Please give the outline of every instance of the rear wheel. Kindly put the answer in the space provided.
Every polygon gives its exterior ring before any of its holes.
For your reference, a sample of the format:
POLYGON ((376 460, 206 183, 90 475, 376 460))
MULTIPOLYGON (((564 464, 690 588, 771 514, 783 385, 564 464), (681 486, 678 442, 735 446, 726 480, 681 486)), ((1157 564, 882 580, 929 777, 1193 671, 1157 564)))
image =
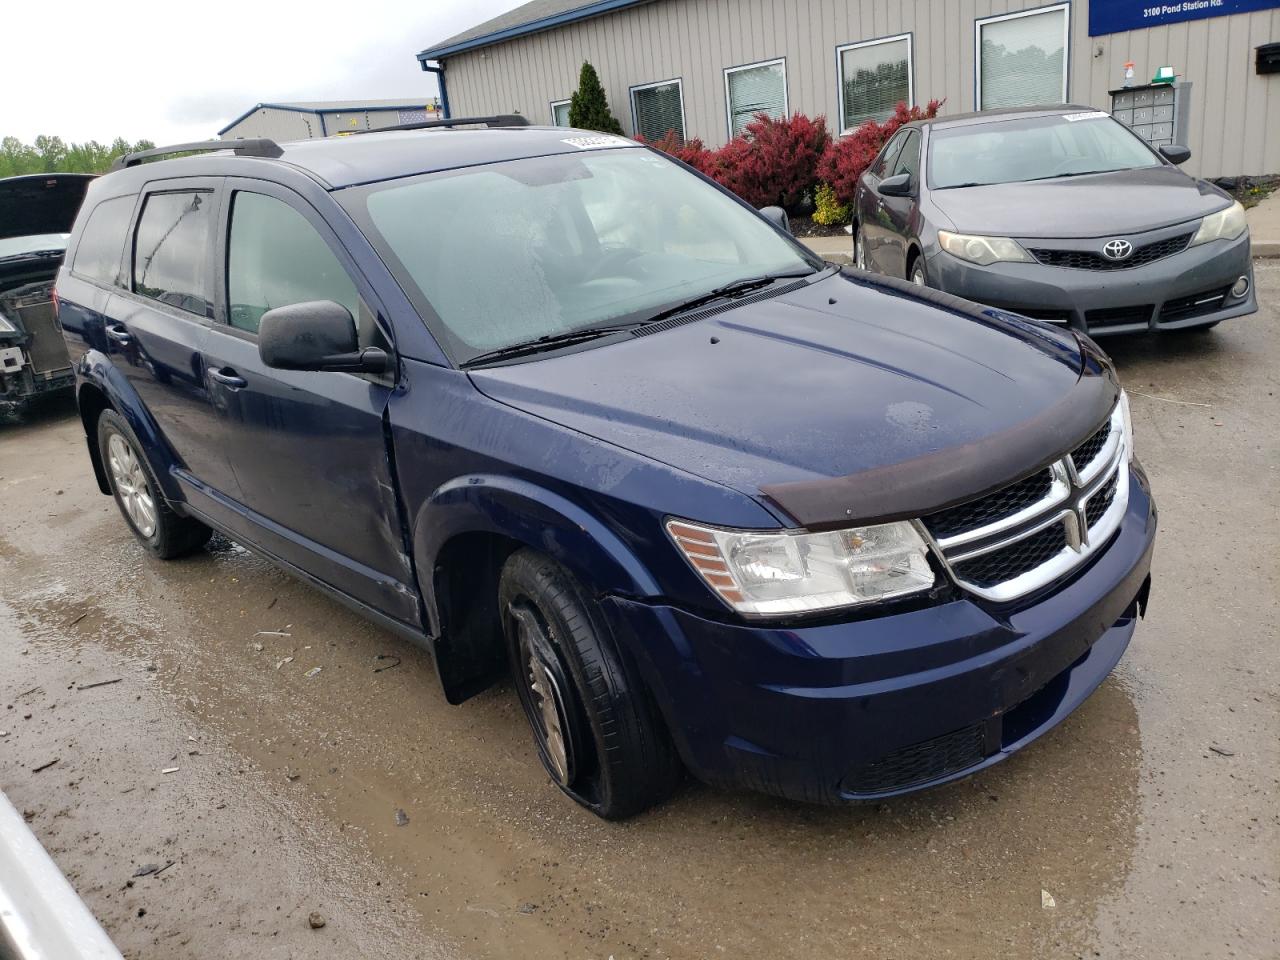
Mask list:
POLYGON ((203 545, 213 532, 197 520, 180 516, 170 508, 163 496, 150 466, 126 421, 113 410, 104 410, 99 418, 97 431, 99 451, 108 476, 112 493, 123 516, 137 539, 153 554, 162 559, 170 559, 189 553, 203 545))
POLYGON ((552 559, 526 549, 511 555, 501 574, 498 599, 516 690, 532 731, 541 761, 558 788, 604 819, 622 819, 666 799, 679 780, 680 764, 658 710, 633 665, 618 648, 597 608, 574 578, 552 559))
POLYGON ((865 242, 861 225, 855 226, 854 239, 854 263, 857 268, 863 270, 868 270, 867 266, 865 242))

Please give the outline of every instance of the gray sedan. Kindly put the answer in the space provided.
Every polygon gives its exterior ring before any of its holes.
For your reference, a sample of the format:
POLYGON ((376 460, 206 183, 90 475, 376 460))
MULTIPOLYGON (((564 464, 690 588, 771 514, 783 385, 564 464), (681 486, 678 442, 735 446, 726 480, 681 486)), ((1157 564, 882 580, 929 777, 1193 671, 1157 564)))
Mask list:
POLYGON ((1217 187, 1176 169, 1191 156, 1184 146, 1151 147, 1106 114, 1087 107, 1069 106, 991 111, 915 122, 900 128, 859 180, 855 204, 854 255, 858 267, 926 285, 992 306, 1085 331, 1092 335, 1209 327, 1224 319, 1256 312, 1249 237, 1242 206, 1217 187))

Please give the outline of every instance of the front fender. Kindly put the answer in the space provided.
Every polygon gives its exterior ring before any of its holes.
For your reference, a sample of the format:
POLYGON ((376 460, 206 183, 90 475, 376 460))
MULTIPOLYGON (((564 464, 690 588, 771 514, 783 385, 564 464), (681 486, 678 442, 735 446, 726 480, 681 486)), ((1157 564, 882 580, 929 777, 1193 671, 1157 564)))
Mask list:
MULTIPOLYGON (((182 502, 184 498, 171 470, 178 461, 142 400, 128 380, 103 352, 91 349, 85 352, 76 368, 78 400, 82 395, 86 385, 92 386, 102 393, 111 407, 126 420, 140 443, 167 500, 182 502)), ((91 447, 97 446, 96 436, 88 436, 91 447)))

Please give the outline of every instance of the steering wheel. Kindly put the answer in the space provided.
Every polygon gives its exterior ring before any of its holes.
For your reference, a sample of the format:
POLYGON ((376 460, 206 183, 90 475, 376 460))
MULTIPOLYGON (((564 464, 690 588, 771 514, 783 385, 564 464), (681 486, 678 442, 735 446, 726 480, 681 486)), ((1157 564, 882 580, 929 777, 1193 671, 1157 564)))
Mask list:
POLYGON ((601 257, 589 271, 586 278, 588 282, 608 275, 616 271, 630 276, 630 271, 617 269, 643 255, 643 252, 629 247, 616 246, 602 249, 601 257))

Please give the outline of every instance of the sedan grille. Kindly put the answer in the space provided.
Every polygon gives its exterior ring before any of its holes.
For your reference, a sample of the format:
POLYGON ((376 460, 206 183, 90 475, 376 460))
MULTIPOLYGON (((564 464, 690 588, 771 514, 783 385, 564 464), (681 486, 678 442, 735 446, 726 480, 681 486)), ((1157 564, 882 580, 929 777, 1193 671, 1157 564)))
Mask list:
POLYGON ((1099 252, 1075 249, 1041 248, 1028 248, 1028 252, 1039 262, 1046 265, 1077 269, 1098 270, 1117 270, 1139 267, 1180 252, 1186 248, 1192 236, 1190 232, 1160 240, 1135 248, 1130 256, 1122 260, 1112 260, 1105 257, 1099 252))
POLYGON ((1032 475, 979 498, 924 517, 921 522, 958 585, 980 596, 1003 603, 1036 591, 1075 570, 1095 551, 1104 547, 1119 524, 1128 500, 1128 457, 1121 413, 1118 404, 1107 421, 1063 458, 1032 475))

